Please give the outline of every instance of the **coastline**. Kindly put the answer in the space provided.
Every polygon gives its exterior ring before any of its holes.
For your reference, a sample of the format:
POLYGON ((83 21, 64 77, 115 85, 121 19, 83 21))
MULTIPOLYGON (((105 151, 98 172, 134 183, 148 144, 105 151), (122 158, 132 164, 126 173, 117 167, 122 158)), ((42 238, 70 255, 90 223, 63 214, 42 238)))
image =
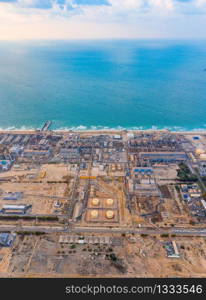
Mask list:
POLYGON ((30 125, 13 126, 11 125, 7 127, 0 126, 0 134, 4 133, 29 134, 33 134, 39 132, 44 132, 65 133, 72 132, 81 134, 85 133, 90 134, 110 134, 127 133, 131 132, 132 133, 141 133, 146 132, 144 133, 153 132, 166 132, 182 134, 206 134, 206 124, 203 124, 200 126, 191 127, 187 126, 176 126, 178 125, 170 126, 163 126, 153 125, 149 127, 145 126, 131 126, 125 127, 118 125, 113 127, 98 125, 87 125, 65 126, 58 126, 58 121, 54 120, 48 121, 45 120, 45 122, 41 124, 37 124, 32 126, 30 125), (50 123, 47 129, 45 130, 44 126, 49 122, 50 123))
POLYGON ((182 130, 161 129, 132 129, 97 129, 91 130, 93 129, 71 129, 67 128, 69 129, 57 129, 45 131, 41 131, 40 129, 0 129, 0 134, 12 133, 17 134, 34 134, 42 132, 42 133, 49 132, 61 133, 61 134, 69 132, 71 133, 86 134, 114 134, 131 133, 135 133, 139 134, 144 133, 158 133, 158 132, 162 133, 167 132, 173 134, 180 134, 195 135, 206 134, 206 129, 182 130))

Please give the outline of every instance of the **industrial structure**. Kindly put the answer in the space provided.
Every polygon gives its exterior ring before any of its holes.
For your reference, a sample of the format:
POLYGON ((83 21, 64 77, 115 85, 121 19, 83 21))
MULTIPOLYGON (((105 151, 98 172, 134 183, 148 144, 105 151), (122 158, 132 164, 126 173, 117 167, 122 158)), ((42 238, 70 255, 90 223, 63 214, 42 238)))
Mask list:
POLYGON ((67 263, 71 266, 77 258, 77 274, 84 274, 82 265, 87 265, 87 269, 96 262, 95 266, 89 274, 98 274, 95 268, 103 269, 103 265, 108 264, 107 269, 124 275, 125 267, 122 263, 124 257, 129 269, 128 274, 134 274, 135 270, 150 260, 150 252, 154 253, 153 258, 161 256, 160 260, 172 261, 171 265, 176 266, 182 257, 188 257, 189 246, 184 246, 184 240, 189 237, 187 243, 193 243, 193 238, 205 237, 206 211, 206 134, 200 134, 171 132, 167 130, 129 131, 55 131, 49 130, 52 123, 48 120, 40 130, 24 132, 10 131, 0 133, 0 224, 0 271, 9 264, 11 270, 20 274, 41 268, 49 269, 48 274, 61 273, 67 263), (48 252, 48 261, 43 254, 46 248, 48 252), (18 264, 19 257, 27 263, 22 262, 18 264), (27 250, 30 255, 27 261, 27 250), (82 258, 85 262, 80 264, 82 258))

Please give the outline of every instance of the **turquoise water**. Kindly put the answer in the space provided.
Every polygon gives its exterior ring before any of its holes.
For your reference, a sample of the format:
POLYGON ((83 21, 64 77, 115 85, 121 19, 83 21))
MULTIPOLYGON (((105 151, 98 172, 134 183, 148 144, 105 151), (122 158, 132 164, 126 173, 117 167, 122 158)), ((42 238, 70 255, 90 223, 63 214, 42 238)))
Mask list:
POLYGON ((146 41, 83 41, 67 42, 59 41, 45 42, 0 42, 0 128, 38 128, 47 120, 54 120, 53 129, 78 127, 84 129, 95 128, 156 128, 185 129, 189 130, 206 128, 206 70, 206 42, 200 41, 193 42, 144 40, 146 41))

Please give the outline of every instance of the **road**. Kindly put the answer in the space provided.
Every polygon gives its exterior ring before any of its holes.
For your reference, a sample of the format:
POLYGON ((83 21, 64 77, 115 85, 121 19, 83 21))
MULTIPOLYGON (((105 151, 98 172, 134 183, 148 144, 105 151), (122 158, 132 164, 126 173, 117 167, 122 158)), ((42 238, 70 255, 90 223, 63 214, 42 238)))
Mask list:
POLYGON ((48 233, 59 232, 63 232, 68 230, 61 226, 29 226, 11 225, 0 225, 0 232, 8 232, 6 231, 13 232, 23 231, 34 232, 43 232, 48 233))
POLYGON ((132 229, 126 228, 96 228, 98 227, 93 228, 79 227, 77 228, 73 228, 72 231, 74 233, 90 233, 88 232, 95 233, 118 233, 123 234, 121 233, 128 234, 146 234, 150 235, 159 234, 170 234, 183 235, 206 236, 206 229, 202 229, 180 228, 172 228, 174 227, 168 228, 162 228, 154 229, 153 227, 141 228, 130 228, 132 229))
POLYGON ((4 225, 0 225, 0 232, 6 232, 4 231, 14 232, 21 231, 34 232, 38 232, 53 233, 57 232, 77 234, 78 233, 92 233, 96 234, 100 233, 123 234, 145 234, 149 235, 160 234, 174 234, 180 236, 186 236, 184 235, 193 236, 206 236, 206 228, 203 229, 199 228, 195 229, 191 228, 161 228, 155 229, 151 227, 139 228, 117 228, 97 227, 93 228, 89 227, 81 227, 71 228, 63 226, 36 226, 4 225))

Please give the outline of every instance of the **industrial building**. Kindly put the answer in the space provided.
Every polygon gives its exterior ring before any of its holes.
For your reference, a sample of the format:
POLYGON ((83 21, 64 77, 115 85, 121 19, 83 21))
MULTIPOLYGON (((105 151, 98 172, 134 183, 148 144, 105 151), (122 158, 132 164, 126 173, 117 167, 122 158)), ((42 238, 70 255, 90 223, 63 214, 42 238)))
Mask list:
POLYGON ((103 236, 99 237, 95 236, 84 236, 86 237, 71 236, 61 235, 59 239, 59 243, 74 244, 100 244, 104 245, 105 244, 107 245, 112 244, 112 240, 111 237, 107 236, 103 236))
POLYGON ((11 165, 11 161, 9 160, 0 160, 0 170, 4 171, 8 171, 10 169, 11 165))
POLYGON ((167 253, 167 257, 170 258, 179 258, 180 256, 180 255, 177 245, 175 241, 171 241, 164 243, 164 247, 165 247, 167 253))
POLYGON ((22 154, 23 157, 30 158, 38 156, 39 158, 39 156, 48 157, 50 155, 51 151, 49 149, 47 150, 38 150, 29 149, 25 150, 22 154))
POLYGON ((206 213, 206 201, 202 199, 201 202, 203 207, 206 213))
POLYGON ((6 214, 24 214, 26 213, 28 209, 32 207, 32 205, 28 205, 22 204, 16 205, 10 204, 12 205, 3 205, 1 212, 1 213, 6 214))
POLYGON ((17 156, 21 153, 23 148, 19 146, 14 146, 10 148, 10 152, 12 156, 17 156))
POLYGON ((159 162, 169 163, 182 162, 187 160, 187 156, 186 153, 182 152, 140 152, 139 155, 141 159, 148 160, 152 162, 159 162))
POLYGON ((3 196, 3 200, 18 200, 22 198, 23 194, 22 192, 12 192, 14 193, 10 192, 9 193, 5 193, 3 196))
POLYGON ((123 139, 122 138, 121 135, 116 135, 118 134, 114 135, 114 139, 119 140, 123 139))
POLYGON ((5 233, 0 233, 0 247, 11 247, 14 241, 16 236, 15 234, 5 233))
POLYGON ((133 173, 136 175, 140 175, 138 174, 145 175, 149 175, 153 174, 153 170, 152 168, 144 167, 145 168, 141 167, 137 167, 133 169, 133 173))

